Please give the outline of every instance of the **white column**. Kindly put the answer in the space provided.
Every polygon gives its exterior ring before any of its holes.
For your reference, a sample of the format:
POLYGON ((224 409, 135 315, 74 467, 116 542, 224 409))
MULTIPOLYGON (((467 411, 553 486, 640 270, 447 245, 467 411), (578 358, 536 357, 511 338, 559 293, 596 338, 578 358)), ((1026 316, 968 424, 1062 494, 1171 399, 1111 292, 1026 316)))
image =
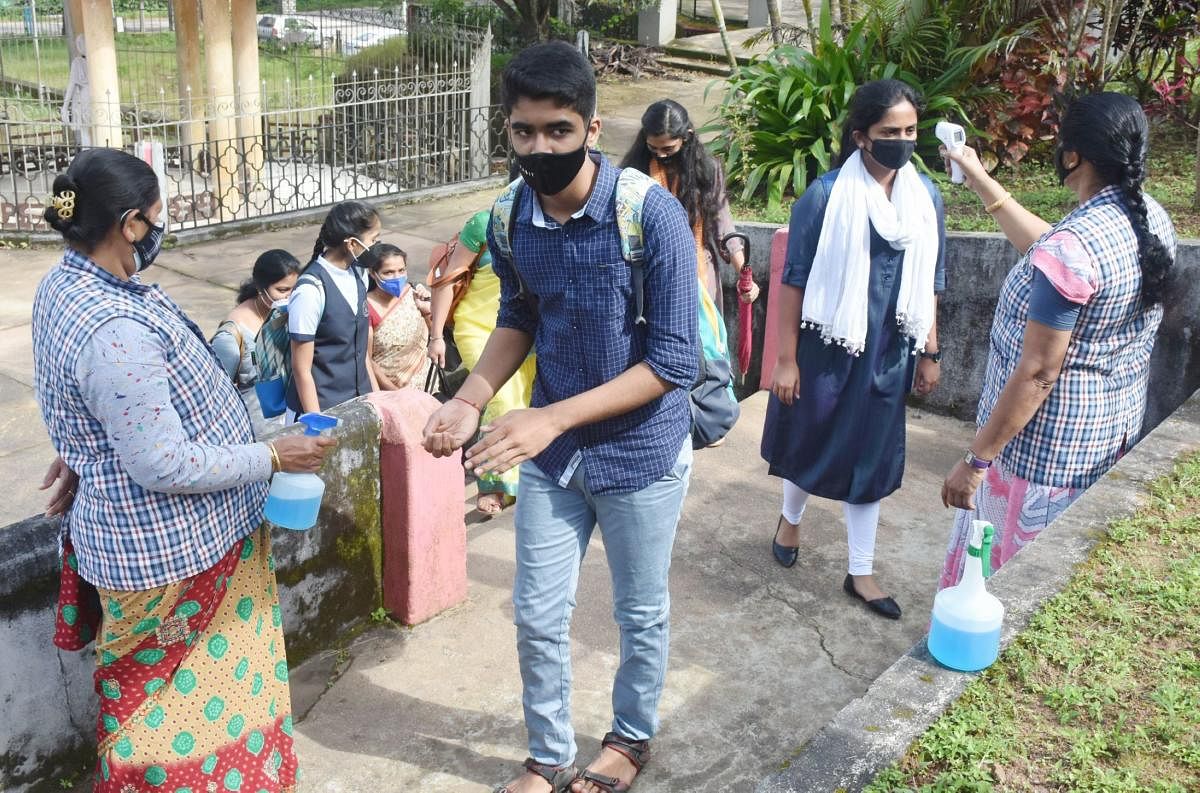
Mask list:
POLYGON ((660 47, 665 45, 676 38, 676 26, 678 10, 678 0, 661 0, 657 7, 653 7, 640 11, 638 17, 638 42, 645 46, 660 47))
POLYGON ((181 117, 185 120, 180 125, 181 141, 183 145, 182 159, 187 167, 196 167, 198 160, 204 158, 205 153, 201 147, 205 140, 204 118, 206 113, 204 98, 206 92, 201 64, 199 7, 197 0, 173 0, 176 30, 177 90, 181 105, 181 117))
POLYGON ((121 126, 120 95, 113 27, 113 9, 111 0, 83 0, 81 7, 81 26, 84 32, 87 57, 88 77, 92 104, 93 144, 119 148, 124 145, 121 126))
POLYGON ((205 51, 208 91, 208 117, 209 139, 216 165, 212 174, 214 191, 220 203, 222 220, 231 219, 241 203, 238 179, 239 153, 237 143, 236 106, 230 4, 229 0, 202 0, 205 51))

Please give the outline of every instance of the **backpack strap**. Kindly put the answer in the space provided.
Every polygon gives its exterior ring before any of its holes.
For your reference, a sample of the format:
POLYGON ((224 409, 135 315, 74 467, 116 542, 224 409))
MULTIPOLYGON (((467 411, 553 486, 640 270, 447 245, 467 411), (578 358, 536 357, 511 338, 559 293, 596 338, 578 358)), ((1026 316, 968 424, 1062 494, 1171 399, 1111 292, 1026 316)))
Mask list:
POLYGON ((239 363, 244 356, 245 347, 243 335, 239 326, 233 320, 227 319, 218 324, 214 337, 223 330, 227 332, 237 340, 239 353, 239 363))
MULTIPOLYGON (((646 325, 644 313, 644 267, 645 251, 643 221, 645 199, 649 191, 657 182, 649 176, 635 169, 625 168, 618 176, 614 204, 623 257, 631 269, 631 285, 636 307, 636 324, 646 325)), ((527 287, 514 258, 512 240, 516 228, 512 221, 517 212, 524 182, 520 176, 507 186, 494 203, 492 213, 492 236, 500 252, 510 262, 519 282, 519 295, 528 300, 527 287)))
POLYGON ((645 246, 643 224, 644 207, 647 194, 657 182, 651 177, 633 168, 624 168, 618 177, 614 204, 623 257, 631 268, 631 284, 636 306, 636 324, 646 325, 644 313, 644 272, 645 246))

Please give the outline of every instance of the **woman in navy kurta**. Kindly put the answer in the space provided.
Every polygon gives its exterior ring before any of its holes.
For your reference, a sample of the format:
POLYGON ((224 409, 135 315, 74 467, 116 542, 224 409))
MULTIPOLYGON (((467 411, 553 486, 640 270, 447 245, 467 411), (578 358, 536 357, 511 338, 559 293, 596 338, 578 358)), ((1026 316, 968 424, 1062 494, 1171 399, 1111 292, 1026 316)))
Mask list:
MULTIPOLYGON (((799 383, 779 389, 778 373, 786 370, 787 344, 781 343, 776 385, 769 402, 761 449, 771 474, 785 479, 785 500, 773 547, 776 560, 790 568, 797 558, 797 527, 809 494, 843 502, 849 531, 850 565, 844 587, 884 616, 899 618, 900 608, 876 586, 872 573, 874 538, 880 500, 901 486, 905 454, 905 399, 916 378, 918 392, 929 393, 940 374, 935 322, 921 355, 914 355, 914 340, 905 335, 896 318, 905 251, 894 248, 871 225, 866 344, 859 355, 851 355, 839 344, 826 342, 818 328, 800 328, 794 351, 799 383), (788 406, 779 395, 795 395, 788 406)), ((780 323, 788 323, 793 334, 800 323, 800 307, 816 254, 828 202, 840 169, 817 178, 792 208, 783 284, 798 293, 789 312, 786 298, 781 301, 780 323)), ((915 140, 918 102, 907 87, 888 86, 899 96, 884 96, 856 126, 853 114, 847 126, 847 155, 883 140, 915 140)), ((933 283, 935 294, 944 288, 944 228, 941 196, 931 181, 921 176, 936 211, 938 248, 933 283)), ((871 157, 863 156, 867 171, 888 188, 879 174, 895 176, 896 170, 884 168, 871 157)))

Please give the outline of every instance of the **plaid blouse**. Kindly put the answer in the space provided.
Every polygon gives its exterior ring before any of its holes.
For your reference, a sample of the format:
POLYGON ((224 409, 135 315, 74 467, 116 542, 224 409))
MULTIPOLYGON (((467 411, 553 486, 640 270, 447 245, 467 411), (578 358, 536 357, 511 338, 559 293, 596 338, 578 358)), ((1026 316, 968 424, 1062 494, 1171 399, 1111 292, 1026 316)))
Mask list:
MULTIPOLYGON (((1021 356, 1034 272, 1031 255, 1055 233, 1069 230, 1082 244, 1095 270, 1095 291, 1081 309, 1058 380, 1035 416, 999 455, 1007 469, 1030 482, 1056 487, 1086 488, 1100 478, 1139 434, 1145 409, 1150 356, 1163 312, 1161 304, 1145 309, 1141 303, 1141 272, 1137 240, 1117 187, 1107 187, 1079 207, 1043 236, 1010 272, 1002 287, 991 330, 989 358, 977 421, 979 428, 985 424, 1021 356)), ((1146 195, 1150 229, 1173 253, 1176 238, 1169 217, 1159 204, 1146 195)))
POLYGON ((127 591, 143 590, 186 579, 212 566, 238 541, 260 525, 271 461, 268 449, 254 442, 248 411, 199 329, 158 286, 118 279, 81 254, 71 249, 40 283, 32 309, 36 395, 54 447, 80 478, 74 503, 62 523, 77 552, 80 576, 98 587, 127 591))

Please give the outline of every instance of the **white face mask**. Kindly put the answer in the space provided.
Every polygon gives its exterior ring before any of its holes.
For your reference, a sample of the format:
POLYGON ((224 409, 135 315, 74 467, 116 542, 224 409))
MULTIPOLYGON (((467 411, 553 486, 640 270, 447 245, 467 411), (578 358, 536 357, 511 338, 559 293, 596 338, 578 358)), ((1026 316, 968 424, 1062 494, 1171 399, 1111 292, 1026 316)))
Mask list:
POLYGON ((282 299, 276 300, 271 303, 271 309, 276 310, 286 310, 289 304, 288 298, 284 298, 282 299))

